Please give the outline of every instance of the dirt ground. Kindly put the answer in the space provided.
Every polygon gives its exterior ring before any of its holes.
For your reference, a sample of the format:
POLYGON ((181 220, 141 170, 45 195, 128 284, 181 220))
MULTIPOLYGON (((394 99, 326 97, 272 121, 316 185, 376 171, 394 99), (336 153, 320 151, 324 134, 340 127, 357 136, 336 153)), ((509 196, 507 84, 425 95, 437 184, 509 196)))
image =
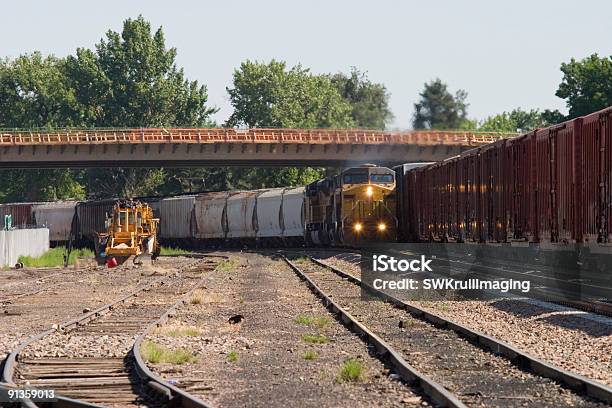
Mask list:
POLYGON ((152 368, 172 383, 220 407, 267 406, 343 406, 347 407, 394 406, 428 406, 427 402, 405 385, 396 380, 396 376, 377 359, 370 355, 367 345, 334 319, 319 301, 283 262, 260 255, 244 254, 235 256, 230 266, 211 273, 198 303, 192 303, 179 310, 176 317, 149 339, 170 349, 183 348, 191 351, 197 358, 196 362, 184 364, 149 364, 152 368), (357 361, 363 368, 360 378, 354 381, 342 379, 341 371, 347 360, 357 361), (196 331, 191 335, 176 335, 179 327, 189 327, 196 331))

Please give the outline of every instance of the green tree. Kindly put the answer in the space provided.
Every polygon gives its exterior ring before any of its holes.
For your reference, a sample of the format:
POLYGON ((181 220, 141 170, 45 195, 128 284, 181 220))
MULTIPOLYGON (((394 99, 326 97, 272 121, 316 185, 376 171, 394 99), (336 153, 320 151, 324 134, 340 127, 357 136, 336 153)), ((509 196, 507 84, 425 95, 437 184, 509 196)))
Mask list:
MULTIPOLYGON (((355 125, 352 115, 353 109, 350 103, 343 97, 328 75, 315 75, 300 65, 290 68, 283 62, 273 60, 267 64, 249 61, 245 61, 233 74, 233 87, 227 89, 234 111, 226 123, 227 126, 271 127, 292 128, 334 128, 351 127, 355 125)), ((229 185, 233 188, 257 188, 298 185, 303 185, 324 175, 324 169, 300 168, 240 168, 229 171, 229 185)))
POLYGON ((273 60, 268 64, 253 62, 247 60, 233 73, 233 88, 227 88, 234 111, 226 123, 227 126, 272 127, 297 128, 350 127, 355 125, 351 115, 352 109, 351 104, 342 97, 327 75, 312 75, 308 69, 304 69, 300 65, 287 69, 286 63, 273 60))
POLYGON ((547 126, 548 124, 542 112, 533 109, 528 111, 518 108, 508 112, 504 112, 487 118, 482 122, 477 130, 486 131, 509 132, 524 133, 539 128, 547 126))
POLYGON ((373 83, 369 80, 366 74, 359 71, 353 66, 350 75, 339 73, 330 76, 331 82, 338 90, 344 99, 348 101, 352 107, 351 115, 357 127, 369 129, 379 129, 384 130, 386 125, 393 119, 393 115, 389 107, 389 95, 384 84, 373 83))
MULTIPOLYGON (((182 69, 178 69, 175 62, 176 48, 166 48, 162 29, 152 32, 150 23, 139 16, 136 20, 129 19, 125 21, 121 33, 108 31, 105 38, 97 44, 94 51, 87 49, 78 49, 76 55, 67 58, 66 69, 78 102, 82 107, 83 123, 88 126, 122 127, 205 126, 210 125, 210 116, 217 110, 207 106, 207 91, 205 86, 186 79, 182 69)), ((125 169, 93 169, 89 171, 89 188, 99 196, 136 196, 156 193, 164 190, 163 186, 167 179, 175 180, 185 173, 176 170, 123 168, 125 169)))
MULTIPOLYGON (((0 61, 0 127, 32 128, 37 127, 94 127, 205 126, 210 124, 210 115, 216 111, 207 105, 207 87, 185 78, 183 71, 175 66, 176 48, 166 48, 162 29, 152 32, 150 24, 140 16, 125 21, 121 33, 109 31, 94 50, 79 48, 75 55, 62 59, 51 56, 44 58, 38 53, 22 56, 12 61, 0 61)), ((125 168, 121 169, 93 169, 86 172, 66 170, 35 170, 3 171, 0 183, 0 200, 42 200, 62 198, 82 198, 87 189, 91 197, 151 195, 162 190, 165 182, 181 177, 182 173, 174 170, 125 168)))
POLYGON ((67 199, 83 199, 85 196, 85 188, 83 184, 79 182, 80 172, 66 169, 30 169, 26 170, 2 170, 0 173, 0 202, 45 201, 51 201, 67 199))
POLYGON ((32 128, 66 126, 78 124, 79 113, 73 90, 70 86, 64 74, 64 61, 53 56, 44 57, 38 52, 31 54, 22 55, 13 61, 5 60, 0 62, 0 127, 32 128))
MULTIPOLYGON (((20 56, 12 61, 6 60, 0 61, 0 127, 9 128, 36 128, 79 125, 80 109, 75 99, 74 91, 70 86, 65 75, 64 60, 51 56, 43 57, 39 52, 20 56)), ((0 201, 25 201, 52 200, 74 198, 79 199, 84 197, 85 189, 78 181, 77 172, 66 169, 28 170, 0 170, 0 201)))
POLYGON ((416 129, 460 129, 466 127, 467 113, 467 108, 468 104, 466 103, 467 93, 463 90, 458 90, 454 96, 448 90, 448 86, 439 79, 436 79, 424 85, 424 89, 420 94, 420 101, 414 104, 415 112, 413 119, 413 127, 416 129))
POLYGON ((563 79, 556 92, 557 96, 566 100, 566 104, 569 110, 569 119, 588 114, 612 105, 612 56, 599 58, 598 54, 594 54, 578 62, 572 58, 569 63, 561 63, 561 70, 563 73, 563 79))
POLYGON ((126 19, 121 33, 108 30, 105 37, 95 47, 95 51, 81 48, 77 49, 76 56, 69 56, 66 62, 68 75, 74 88, 78 102, 87 108, 85 121, 88 126, 121 127, 152 127, 177 125, 186 126, 204 126, 209 123, 209 116, 217 110, 207 106, 207 91, 205 86, 185 79, 183 70, 177 68, 175 61, 177 52, 175 48, 166 48, 164 36, 162 29, 152 32, 150 23, 140 16, 136 19, 126 19))

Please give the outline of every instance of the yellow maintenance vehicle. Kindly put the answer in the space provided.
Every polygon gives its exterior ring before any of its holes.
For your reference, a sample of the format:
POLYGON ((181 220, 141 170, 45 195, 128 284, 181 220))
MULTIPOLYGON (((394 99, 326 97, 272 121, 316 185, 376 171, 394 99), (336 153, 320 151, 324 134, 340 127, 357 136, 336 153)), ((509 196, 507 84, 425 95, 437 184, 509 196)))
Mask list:
POLYGON ((98 233, 98 253, 102 250, 108 266, 115 266, 131 258, 135 264, 141 263, 140 259, 144 255, 149 255, 152 262, 159 255, 160 249, 157 238, 159 219, 154 217, 152 208, 148 204, 130 200, 121 200, 114 205, 112 214, 106 220, 106 232, 98 233))

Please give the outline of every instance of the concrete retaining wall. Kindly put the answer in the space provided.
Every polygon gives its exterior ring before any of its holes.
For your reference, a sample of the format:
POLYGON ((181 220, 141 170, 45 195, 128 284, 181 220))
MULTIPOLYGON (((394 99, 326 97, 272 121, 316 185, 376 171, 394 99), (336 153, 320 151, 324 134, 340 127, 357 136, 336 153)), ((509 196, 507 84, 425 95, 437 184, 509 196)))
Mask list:
POLYGON ((37 257, 49 250, 49 228, 37 228, 35 229, 21 229, 6 231, 4 230, 0 231, 0 266, 8 265, 13 266, 17 261, 20 255, 37 257))

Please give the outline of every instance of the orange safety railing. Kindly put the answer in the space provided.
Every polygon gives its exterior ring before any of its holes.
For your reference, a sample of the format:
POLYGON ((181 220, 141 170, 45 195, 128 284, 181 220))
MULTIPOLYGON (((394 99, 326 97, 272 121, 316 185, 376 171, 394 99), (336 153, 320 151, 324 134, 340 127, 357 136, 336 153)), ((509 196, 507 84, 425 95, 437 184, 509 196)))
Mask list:
POLYGON ((375 144, 454 145, 463 145, 472 146, 490 143, 505 138, 517 136, 513 134, 490 132, 443 131, 421 131, 393 132, 351 129, 262 129, 256 128, 247 130, 215 128, 142 128, 140 129, 85 129, 37 131, 0 131, 0 146, 86 144, 117 144, 164 143, 277 143, 300 144, 375 144))

